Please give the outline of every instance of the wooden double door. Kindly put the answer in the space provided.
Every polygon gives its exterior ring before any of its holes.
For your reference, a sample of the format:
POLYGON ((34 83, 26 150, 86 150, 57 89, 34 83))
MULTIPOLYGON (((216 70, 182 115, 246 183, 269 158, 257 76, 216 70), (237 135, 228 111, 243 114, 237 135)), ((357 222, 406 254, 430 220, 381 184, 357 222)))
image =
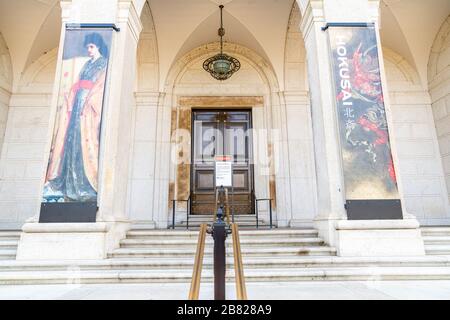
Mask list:
POLYGON ((224 155, 231 156, 233 170, 232 179, 234 188, 229 188, 229 199, 230 207, 234 214, 250 214, 254 212, 252 199, 253 177, 251 119, 251 110, 201 110, 192 110, 192 156, 191 179, 191 214, 212 214, 216 211, 215 196, 215 162, 216 156, 224 155))

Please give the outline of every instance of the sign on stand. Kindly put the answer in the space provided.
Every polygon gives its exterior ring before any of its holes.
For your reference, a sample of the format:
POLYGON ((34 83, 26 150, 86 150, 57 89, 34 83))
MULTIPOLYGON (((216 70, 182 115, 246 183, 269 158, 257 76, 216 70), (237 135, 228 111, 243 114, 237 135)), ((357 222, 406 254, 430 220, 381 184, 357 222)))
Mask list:
POLYGON ((215 160, 215 183, 216 187, 221 187, 219 186, 228 187, 232 187, 232 157, 230 156, 216 156, 215 160))

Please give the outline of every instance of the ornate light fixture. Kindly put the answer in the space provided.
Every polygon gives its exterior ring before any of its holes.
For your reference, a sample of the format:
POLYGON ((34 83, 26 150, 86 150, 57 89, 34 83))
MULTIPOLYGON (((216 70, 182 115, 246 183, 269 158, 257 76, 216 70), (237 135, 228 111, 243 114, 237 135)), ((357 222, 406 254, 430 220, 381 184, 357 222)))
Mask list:
POLYGON ((224 6, 220 4, 221 22, 221 26, 218 31, 218 35, 220 36, 220 53, 216 55, 205 60, 203 64, 203 68, 208 72, 216 79, 221 81, 225 80, 229 78, 236 72, 240 69, 241 64, 237 59, 233 57, 223 53, 223 37, 225 34, 225 30, 223 27, 223 14, 222 14, 224 6))

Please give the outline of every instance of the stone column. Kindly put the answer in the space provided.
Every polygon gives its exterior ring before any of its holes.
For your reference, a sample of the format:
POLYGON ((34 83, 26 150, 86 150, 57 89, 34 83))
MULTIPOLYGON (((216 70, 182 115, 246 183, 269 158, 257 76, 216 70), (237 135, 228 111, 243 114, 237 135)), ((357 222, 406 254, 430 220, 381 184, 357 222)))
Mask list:
MULTIPOLYGON (((109 24, 114 23, 121 31, 114 32, 110 56, 110 64, 104 97, 98 182, 99 180, 97 223, 56 223, 50 224, 38 223, 36 219, 24 224, 17 255, 17 260, 39 259, 103 259, 119 244, 129 227, 126 211, 129 163, 132 141, 132 107, 134 103, 134 86, 135 82, 137 45, 141 28, 139 16, 131 0, 73 0, 61 2, 62 12, 62 28, 55 84, 53 93, 52 108, 50 123, 54 124, 59 87, 65 32, 65 24, 70 23, 109 24)), ((47 150, 50 150, 53 126, 50 125, 47 150)))
POLYGON ((337 124, 337 115, 335 109, 330 64, 328 39, 326 33, 321 29, 326 23, 324 12, 324 1, 309 1, 303 13, 300 27, 304 37, 307 56, 308 77, 310 84, 310 94, 313 126, 314 146, 317 180, 317 210, 318 214, 315 220, 315 224, 324 240, 334 246, 334 222, 346 219, 346 213, 344 208, 343 179, 341 159, 339 147, 339 138, 337 124))
POLYGON ((170 167, 173 160, 171 154, 171 124, 172 106, 176 103, 173 99, 173 95, 170 93, 165 94, 161 94, 159 98, 157 113, 157 129, 156 148, 157 152, 155 160, 155 174, 154 183, 153 206, 151 209, 153 210, 153 218, 156 229, 166 229, 169 223, 168 215, 169 203, 169 197, 170 167))
MULTIPOLYGON (((349 221, 344 206, 345 202, 343 169, 339 137, 337 116, 331 70, 331 64, 329 42, 326 32, 321 29, 329 22, 356 23, 367 23, 374 22, 378 26, 379 0, 297 0, 302 12, 302 19, 300 26, 304 38, 307 55, 314 140, 314 148, 316 165, 318 205, 318 214, 315 220, 315 225, 321 237, 329 244, 336 247, 340 256, 424 255, 424 248, 418 223, 412 216, 407 214, 403 205, 403 220, 377 220, 349 221)), ((379 52, 383 80, 384 96, 388 96, 382 61, 381 49, 379 52)), ((395 164, 396 160, 395 146, 391 145, 395 164)), ((389 109, 387 100, 386 109, 389 118, 389 109)), ((398 192, 402 193, 401 185, 398 192)), ((401 171, 397 168, 397 174, 401 171)))

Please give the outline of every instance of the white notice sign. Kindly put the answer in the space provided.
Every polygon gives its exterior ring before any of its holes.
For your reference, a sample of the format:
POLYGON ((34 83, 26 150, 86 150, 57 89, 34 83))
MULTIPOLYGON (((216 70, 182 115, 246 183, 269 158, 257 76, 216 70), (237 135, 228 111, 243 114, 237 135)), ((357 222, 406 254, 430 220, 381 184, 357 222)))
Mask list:
POLYGON ((216 186, 217 187, 223 186, 224 187, 232 187, 232 162, 226 161, 216 161, 215 164, 216 186))

